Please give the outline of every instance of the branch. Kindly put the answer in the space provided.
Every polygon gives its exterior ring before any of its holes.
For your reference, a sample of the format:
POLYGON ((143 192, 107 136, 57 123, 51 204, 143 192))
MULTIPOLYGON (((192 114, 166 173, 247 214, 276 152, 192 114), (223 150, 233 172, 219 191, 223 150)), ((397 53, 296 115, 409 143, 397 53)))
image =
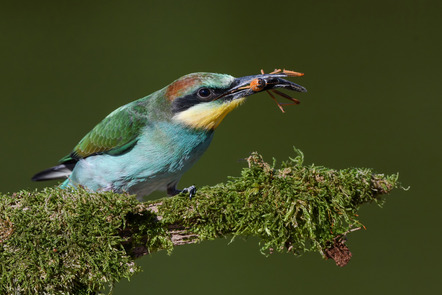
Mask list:
POLYGON ((358 219, 357 211, 362 204, 373 202, 383 204, 382 196, 398 186, 398 175, 385 176, 381 174, 374 174, 371 169, 355 169, 334 170, 318 166, 303 166, 303 154, 297 150, 298 156, 282 163, 280 169, 267 163, 256 152, 247 158, 248 167, 243 169, 240 177, 231 177, 228 182, 209 187, 201 187, 196 196, 190 201, 186 194, 139 204, 133 196, 108 192, 92 193, 82 190, 61 190, 57 188, 47 188, 40 192, 21 191, 10 195, 2 195, 0 199, 0 293, 62 293, 95 292, 131 276, 140 269, 134 263, 135 258, 160 250, 172 251, 173 247, 222 237, 255 236, 260 238, 261 251, 266 254, 277 252, 289 252, 300 255, 308 251, 317 251, 325 258, 332 258, 338 266, 343 266, 351 259, 351 253, 345 243, 347 234, 364 227, 358 219))

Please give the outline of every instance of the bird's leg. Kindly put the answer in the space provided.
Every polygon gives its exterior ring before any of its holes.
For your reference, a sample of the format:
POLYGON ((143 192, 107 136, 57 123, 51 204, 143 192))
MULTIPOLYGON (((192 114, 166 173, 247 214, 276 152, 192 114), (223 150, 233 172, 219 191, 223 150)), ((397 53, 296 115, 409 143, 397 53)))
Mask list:
POLYGON ((174 196, 180 193, 188 193, 189 195, 189 199, 192 199, 194 195, 195 195, 197 190, 195 186, 193 185, 187 188, 185 188, 182 190, 178 190, 175 185, 171 186, 168 186, 167 189, 167 194, 170 196, 174 196))

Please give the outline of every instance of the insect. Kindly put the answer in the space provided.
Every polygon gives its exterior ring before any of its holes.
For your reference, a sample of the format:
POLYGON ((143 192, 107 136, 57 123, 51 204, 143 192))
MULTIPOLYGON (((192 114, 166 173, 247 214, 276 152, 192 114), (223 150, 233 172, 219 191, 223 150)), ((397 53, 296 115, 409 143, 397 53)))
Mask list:
MULTIPOLYGON (((283 105, 295 105, 300 103, 300 101, 282 92, 275 89, 271 89, 273 90, 268 90, 266 91, 275 102, 279 108, 282 112, 282 113, 286 113, 283 107, 283 105), (293 102, 291 103, 282 103, 278 102, 276 98, 272 93, 272 92, 278 95, 291 101, 293 102)), ((285 74, 290 77, 300 77, 304 75, 304 73, 301 73, 288 70, 284 69, 283 70, 279 69, 275 69, 274 71, 269 74, 276 74, 281 73, 285 74)), ((265 74, 263 69, 261 69, 261 74, 265 74)), ((251 85, 254 82, 252 81, 251 85)), ((266 86, 262 87, 263 88, 266 86)))
MULTIPOLYGON (((261 69, 261 76, 254 79, 246 85, 237 87, 233 89, 230 93, 233 93, 240 90, 249 89, 254 92, 266 91, 275 102, 281 111, 285 113, 283 106, 288 105, 300 104, 300 101, 280 91, 276 90, 276 88, 284 88, 300 92, 306 92, 305 88, 292 82, 293 87, 281 86, 281 77, 300 77, 305 74, 301 73, 284 69, 276 69, 272 72, 268 74, 265 74, 264 70, 261 69), (291 101, 291 103, 282 103, 278 102, 274 94, 278 95, 282 97, 291 101)), ((226 95, 226 93, 214 99, 216 100, 226 95)))
MULTIPOLYGON (((275 102, 281 111, 285 113, 283 106, 288 105, 292 105, 299 104, 300 101, 282 92, 275 89, 265 90, 275 102), (282 103, 278 102, 274 94, 278 95, 291 101, 291 103, 282 103)), ((241 87, 242 89, 246 88, 250 88, 253 92, 260 92, 270 84, 273 84, 261 78, 257 78, 253 80, 248 86, 241 87)), ((283 69, 283 70, 279 69, 275 69, 274 71, 268 74, 278 74, 282 73, 290 77, 300 77, 305 74, 293 71, 283 69)), ((265 74, 264 70, 261 69, 261 74, 265 74)))
POLYGON ((265 80, 261 78, 257 78, 253 80, 252 81, 249 86, 254 92, 258 92, 263 90, 267 84, 265 80))

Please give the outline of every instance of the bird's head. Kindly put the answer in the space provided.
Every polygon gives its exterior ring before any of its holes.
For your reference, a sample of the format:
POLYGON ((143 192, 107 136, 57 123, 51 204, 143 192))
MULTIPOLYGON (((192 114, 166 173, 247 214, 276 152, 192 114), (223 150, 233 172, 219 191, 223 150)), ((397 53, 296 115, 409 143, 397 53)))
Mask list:
POLYGON ((173 116, 173 120, 193 128, 199 129, 212 130, 216 129, 221 122, 228 113, 243 103, 246 97, 259 92, 279 88, 284 88, 305 93, 306 88, 281 78, 291 76, 283 73, 269 74, 263 74, 236 78, 227 74, 205 73, 194 73, 183 76, 166 87, 165 97, 171 103, 173 116))

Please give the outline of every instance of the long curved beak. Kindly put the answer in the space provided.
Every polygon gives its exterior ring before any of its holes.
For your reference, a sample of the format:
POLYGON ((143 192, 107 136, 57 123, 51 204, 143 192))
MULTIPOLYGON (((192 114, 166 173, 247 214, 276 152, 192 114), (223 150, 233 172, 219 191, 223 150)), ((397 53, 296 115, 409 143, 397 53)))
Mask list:
MULTIPOLYGON (((289 74, 283 73, 276 73, 274 74, 261 74, 241 77, 234 80, 230 88, 223 94, 216 99, 222 98, 226 100, 232 100, 237 99, 255 94, 263 91, 274 90, 279 88, 286 89, 299 92, 307 92, 306 88, 302 86, 282 78, 293 76, 289 74)), ((301 76, 304 74, 300 74, 296 76, 301 76)))

